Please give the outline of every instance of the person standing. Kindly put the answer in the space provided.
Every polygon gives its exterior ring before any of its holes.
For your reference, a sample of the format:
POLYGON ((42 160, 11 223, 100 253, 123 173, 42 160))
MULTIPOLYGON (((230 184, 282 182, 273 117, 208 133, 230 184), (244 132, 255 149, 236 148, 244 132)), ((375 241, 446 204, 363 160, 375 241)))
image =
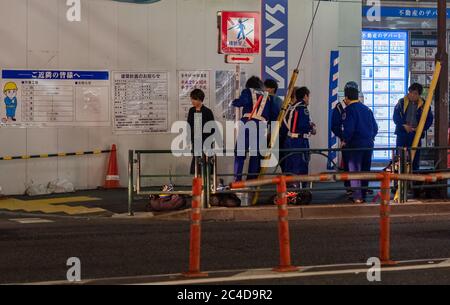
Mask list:
POLYGON ((241 181, 242 177, 243 169, 246 158, 246 154, 250 152, 250 159, 247 180, 256 179, 259 175, 261 167, 261 163, 262 157, 260 151, 260 142, 263 138, 267 139, 267 134, 263 135, 271 121, 276 121, 280 111, 273 106, 272 99, 267 92, 264 91, 264 84, 260 78, 254 76, 249 78, 246 84, 246 89, 243 90, 239 99, 234 100, 232 104, 235 107, 243 108, 243 114, 241 121, 245 127, 239 133, 237 141, 235 163, 234 169, 235 181, 241 181))
MULTIPOLYGON (((415 137, 417 128, 423 114, 424 102, 421 96, 423 93, 423 86, 417 83, 413 83, 408 89, 408 93, 404 98, 400 99, 394 110, 393 119, 396 126, 395 134, 397 135, 397 148, 411 148, 415 137)), ((424 129, 419 142, 419 147, 421 147, 421 141, 425 136, 426 131, 432 126, 434 118, 432 112, 429 111, 425 124, 424 129)), ((420 151, 418 150, 415 155, 415 159, 413 160, 412 167, 413 171, 418 171, 420 168, 420 151)))
POLYGON ((191 135, 191 142, 192 150, 194 153, 194 157, 191 164, 191 168, 190 173, 193 174, 195 173, 195 159, 200 154, 195 150, 201 149, 202 158, 206 161, 205 155, 203 149, 204 149, 203 145, 208 137, 209 137, 214 133, 205 133, 204 130, 205 125, 209 122, 214 122, 215 121, 213 112, 203 104, 205 97, 205 93, 200 89, 195 89, 191 92, 190 96, 193 108, 192 106, 189 111, 187 120, 190 127, 191 135), (199 146, 201 143, 201 148, 196 146, 199 146))
MULTIPOLYGON (((345 105, 344 101, 337 103, 332 113, 331 130, 336 137, 343 143, 343 124, 344 120, 343 120, 345 112, 345 105)), ((348 163, 348 152, 342 150, 341 154, 342 160, 342 164, 344 172, 349 172, 348 163)), ((346 189, 346 194, 348 198, 352 198, 351 197, 353 193, 351 189, 351 185, 350 181, 344 181, 344 185, 346 189)), ((356 89, 358 87, 356 83, 352 85, 356 85, 356 89)))
MULTIPOLYGON (((316 135, 315 124, 311 122, 310 115, 308 108, 310 100, 310 89, 303 87, 296 90, 296 101, 288 110, 284 119, 284 123, 288 131, 287 137, 284 148, 293 150, 298 149, 309 149, 310 145, 309 141, 310 135, 316 135)), ((288 156, 286 162, 286 171, 291 174, 296 175, 308 175, 309 171, 310 153, 306 151, 304 152, 291 153, 287 152, 288 156)), ((307 187, 307 183, 303 183, 303 188, 307 187)))
MULTIPOLYGON (((348 166, 350 172, 367 172, 371 170, 372 158, 375 138, 378 133, 378 126, 376 122, 372 111, 367 106, 360 102, 359 97, 359 91, 355 82, 349 82, 345 87, 345 101, 346 106, 343 118, 343 131, 342 136, 343 140, 342 145, 344 149, 362 149, 360 150, 353 150, 348 152, 348 166)), ((352 180, 351 185, 354 191, 353 196, 354 203, 360 204, 365 202, 367 193, 368 181, 352 180)))
MULTIPOLYGON (((284 102, 282 98, 277 95, 278 89, 278 82, 272 79, 268 79, 264 82, 265 88, 272 100, 272 104, 276 111, 280 112, 282 108, 284 102)), ((279 148, 282 149, 286 140, 287 136, 287 130, 283 124, 281 124, 279 132, 278 141, 279 148)), ((283 151, 279 151, 279 164, 282 172, 285 173, 286 171, 285 165, 286 163, 285 161, 286 155, 283 151)), ((269 135, 269 144, 271 140, 271 135, 269 135)))

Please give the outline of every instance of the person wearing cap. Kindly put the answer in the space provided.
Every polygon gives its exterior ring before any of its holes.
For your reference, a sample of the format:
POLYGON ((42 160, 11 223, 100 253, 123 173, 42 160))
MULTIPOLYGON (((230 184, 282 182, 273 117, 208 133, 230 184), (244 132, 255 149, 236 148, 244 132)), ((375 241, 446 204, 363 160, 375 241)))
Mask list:
MULTIPOLYGON (((344 101, 341 102, 338 102, 333 110, 332 115, 331 126, 331 130, 336 137, 343 143, 343 119, 345 111, 346 106, 344 101)), ((348 152, 343 151, 341 154, 342 160, 343 169, 345 172, 349 172, 348 163, 348 152)), ((351 199, 352 193, 350 181, 344 181, 344 185, 347 190, 347 196, 351 199)), ((358 85, 353 82, 346 85, 348 86, 352 86, 358 90, 358 85)))
MULTIPOLYGON (((311 122, 308 106, 310 101, 310 89, 303 87, 296 90, 296 100, 293 105, 290 106, 283 121, 288 131, 287 137, 284 148, 293 150, 298 149, 309 149, 310 145, 309 140, 310 136, 316 134, 315 124, 311 122)), ((301 152, 299 153, 288 153, 288 156, 286 160, 286 170, 289 174, 300 175, 309 175, 309 170, 310 152, 301 152)), ((305 188, 308 184, 304 183, 302 188, 305 188)), ((294 187, 298 187, 295 184, 294 187)))
MULTIPOLYGON (((376 122, 372 111, 367 106, 360 102, 358 86, 355 82, 350 82, 345 87, 345 100, 346 108, 343 116, 342 145, 343 149, 353 149, 347 153, 348 159, 349 172, 366 172, 371 170, 372 158, 375 138, 378 133, 378 126, 376 122), (362 149, 360 150, 353 150, 355 149, 362 149)), ((350 185, 354 190, 353 197, 353 201, 358 204, 365 202, 367 193, 366 187, 369 185, 368 181, 352 180, 350 185)))
MULTIPOLYGON (((393 120, 396 126, 395 134, 397 135, 397 148, 411 148, 416 134, 416 130, 422 116, 423 110, 425 104, 421 96, 423 92, 423 86, 417 83, 413 83, 408 89, 408 93, 404 98, 400 99, 394 110, 393 120)), ((423 139, 427 130, 432 126, 434 118, 432 112, 429 111, 421 138, 423 139)), ((420 151, 417 151, 413 163, 413 171, 419 170, 420 166, 420 151)), ((419 147, 421 147, 421 141, 419 141, 419 147)))

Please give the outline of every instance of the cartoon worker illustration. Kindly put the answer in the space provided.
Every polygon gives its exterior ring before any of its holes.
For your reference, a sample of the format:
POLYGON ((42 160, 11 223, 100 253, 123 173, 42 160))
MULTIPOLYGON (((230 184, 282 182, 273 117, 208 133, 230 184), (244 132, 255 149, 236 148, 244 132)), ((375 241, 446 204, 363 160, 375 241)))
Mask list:
POLYGON ((240 19, 238 20, 239 24, 238 26, 239 28, 239 32, 237 38, 239 40, 245 40, 246 38, 245 30, 246 28, 242 19, 240 19))
POLYGON ((18 106, 17 97, 18 88, 15 82, 9 82, 5 84, 4 89, 3 91, 6 96, 4 100, 6 107, 6 113, 7 119, 8 121, 13 120, 11 121, 16 121, 16 117, 15 119, 16 114, 17 104, 18 106))

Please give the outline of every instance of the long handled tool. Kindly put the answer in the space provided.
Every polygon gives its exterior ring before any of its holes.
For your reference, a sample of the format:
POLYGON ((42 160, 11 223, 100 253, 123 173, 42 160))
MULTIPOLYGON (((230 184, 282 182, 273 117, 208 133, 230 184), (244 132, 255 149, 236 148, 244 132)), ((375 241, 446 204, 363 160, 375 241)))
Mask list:
MULTIPOLYGON (((311 32, 322 0, 319 0, 306 38, 298 63, 295 70, 293 71, 289 85, 287 93, 284 99, 283 105, 277 120, 278 124, 276 124, 275 128, 272 133, 271 140, 268 151, 268 154, 265 156, 264 161, 270 160, 272 154, 271 153, 277 142, 279 136, 280 128, 288 108, 291 102, 291 98, 299 75, 299 71, 302 59, 308 43, 311 32)), ((252 205, 256 205, 258 201, 259 197, 259 187, 255 193, 253 198, 252 205)), ((264 177, 267 171, 267 167, 263 166, 261 169, 258 179, 260 179, 264 177)))

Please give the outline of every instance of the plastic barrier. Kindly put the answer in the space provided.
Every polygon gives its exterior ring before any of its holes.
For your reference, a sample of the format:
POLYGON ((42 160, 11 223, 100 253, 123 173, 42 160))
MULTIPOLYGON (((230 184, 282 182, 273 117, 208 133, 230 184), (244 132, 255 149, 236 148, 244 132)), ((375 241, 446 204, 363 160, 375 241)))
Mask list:
POLYGON ((290 247, 290 238, 287 218, 288 214, 286 199, 286 183, 293 182, 312 182, 362 180, 381 181, 380 227, 379 247, 380 249, 379 257, 383 265, 396 265, 395 261, 392 261, 390 255, 390 241, 391 233, 390 228, 391 198, 391 181, 411 181, 433 183, 443 180, 450 180, 450 173, 447 172, 424 175, 414 174, 394 174, 387 172, 374 172, 370 173, 351 173, 329 174, 281 177, 238 182, 231 184, 231 188, 236 190, 245 188, 258 187, 269 185, 278 184, 279 226, 280 250, 280 267, 275 270, 280 271, 294 271, 298 269, 291 266, 290 247))
POLYGON ((194 178, 193 183, 193 190, 191 222, 190 239, 190 248, 189 267, 189 271, 183 274, 185 276, 189 278, 207 277, 208 274, 200 272, 201 245, 201 203, 202 189, 203 187, 201 178, 194 178))

